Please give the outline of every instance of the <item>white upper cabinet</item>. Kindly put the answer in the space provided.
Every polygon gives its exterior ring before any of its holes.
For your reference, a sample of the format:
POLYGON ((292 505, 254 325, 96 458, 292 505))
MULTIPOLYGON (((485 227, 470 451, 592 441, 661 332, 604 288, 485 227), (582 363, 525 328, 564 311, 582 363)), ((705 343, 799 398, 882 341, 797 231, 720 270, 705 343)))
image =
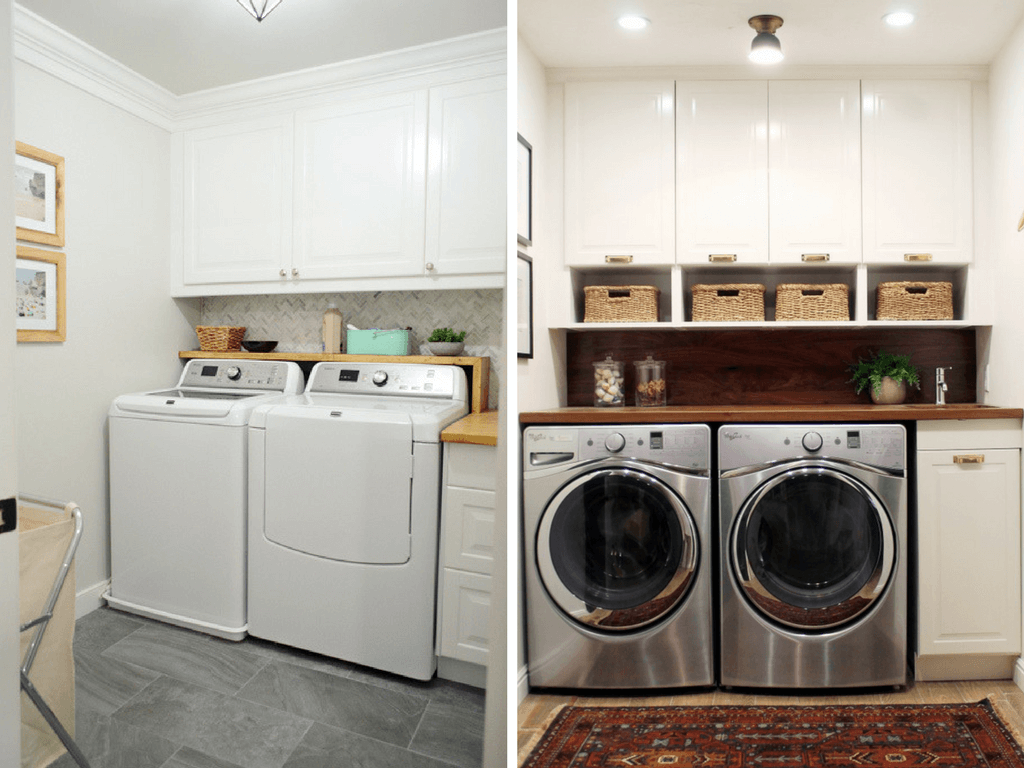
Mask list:
POLYGON ((187 132, 182 141, 184 195, 183 218, 183 280, 185 284, 210 284, 234 281, 269 281, 279 279, 279 270, 291 260, 292 117, 286 115, 187 132))
POLYGON ((723 81, 719 82, 678 82, 676 97, 677 152, 676 159, 678 261, 682 263, 736 262, 745 263, 766 263, 768 254, 768 83, 751 81, 723 81))
POLYGON ((295 118, 296 142, 294 276, 303 279, 417 275, 424 271, 423 244, 424 230, 427 118, 427 90, 419 90, 297 111, 295 118))
POLYGON ((506 155, 506 79, 501 76, 436 87, 430 90, 430 98, 425 268, 428 275, 500 273, 505 269, 507 176, 506 155))
POLYGON ((590 265, 611 263, 672 264, 675 258, 674 119, 673 100, 674 86, 671 81, 644 82, 568 83, 565 87, 565 263, 572 265, 590 265))
POLYGON ((768 88, 769 122, 768 156, 770 215, 769 260, 774 263, 828 262, 851 263, 861 262, 861 190, 860 89, 858 81, 772 81, 768 88))
POLYGON ((972 111, 970 83, 963 81, 863 81, 863 137, 864 255, 866 262, 934 262, 963 263, 971 261, 973 252, 972 159, 972 111))

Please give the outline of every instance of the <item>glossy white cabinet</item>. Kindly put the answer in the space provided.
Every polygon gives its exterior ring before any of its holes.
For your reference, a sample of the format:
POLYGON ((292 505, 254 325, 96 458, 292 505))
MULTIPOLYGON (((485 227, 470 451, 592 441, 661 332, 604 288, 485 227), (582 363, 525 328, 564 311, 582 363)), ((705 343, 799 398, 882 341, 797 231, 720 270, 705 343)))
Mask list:
POLYGON ((864 257, 866 262, 901 263, 908 261, 967 263, 973 257, 972 111, 970 82, 962 81, 863 81, 863 153, 864 257))
POLYGON ((1019 420, 919 422, 917 462, 918 496, 918 644, 917 679, 979 679, 1010 676, 1013 661, 1021 652, 1021 551, 1020 498, 1021 426, 1019 420))
POLYGON ((565 238, 565 263, 569 265, 631 264, 635 265, 672 264, 675 260, 674 84, 670 81, 566 83, 564 100, 565 238))
POLYGON ((290 114, 187 132, 183 138, 183 280, 185 284, 213 284, 236 281, 270 281, 279 279, 280 269, 291 266, 292 230, 292 120, 290 114))
POLYGON ((501 273, 505 270, 507 179, 506 146, 506 84, 503 76, 446 85, 431 89, 429 117, 429 165, 426 206, 426 273, 434 275, 501 273))
POLYGON ((294 276, 304 279, 415 275, 423 273, 427 121, 427 90, 357 99, 295 113, 296 155, 294 231, 294 276))
POLYGON ((700 264, 717 263, 766 263, 768 255, 768 90, 766 81, 681 82, 676 83, 676 118, 677 260, 681 263, 700 264))
POLYGON ((860 87, 858 81, 771 81, 768 88, 768 154, 770 217, 769 260, 773 263, 857 263, 861 261, 861 184, 860 87))

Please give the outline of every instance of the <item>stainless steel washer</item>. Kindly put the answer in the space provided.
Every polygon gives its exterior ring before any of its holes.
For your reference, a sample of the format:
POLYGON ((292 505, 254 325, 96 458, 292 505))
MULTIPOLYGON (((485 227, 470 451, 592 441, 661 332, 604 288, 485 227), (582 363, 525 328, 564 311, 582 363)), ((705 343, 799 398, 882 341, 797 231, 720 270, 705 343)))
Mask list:
POLYGON ((713 654, 710 521, 710 429, 705 425, 646 425, 530 427, 524 431, 523 480, 527 649, 529 681, 535 687, 594 688, 651 688, 712 685, 714 681, 713 654))
POLYGON ((719 463, 721 574, 721 684, 728 686, 802 688, 904 685, 907 681, 907 542, 906 431, 901 425, 825 425, 756 425, 722 426, 719 431, 719 463))

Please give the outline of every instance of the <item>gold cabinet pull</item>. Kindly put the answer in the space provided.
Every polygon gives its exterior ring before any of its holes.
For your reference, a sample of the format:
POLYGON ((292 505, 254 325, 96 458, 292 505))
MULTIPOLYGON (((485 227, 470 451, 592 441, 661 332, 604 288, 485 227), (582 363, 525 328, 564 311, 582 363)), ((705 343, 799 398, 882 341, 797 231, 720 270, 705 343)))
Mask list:
POLYGON ((984 463, 985 458, 983 454, 970 454, 966 455, 955 455, 952 461, 956 464, 980 464, 984 463))
POLYGON ((906 262, 927 262, 932 261, 933 257, 932 253, 907 253, 903 255, 906 262))
POLYGON ((605 255, 605 262, 611 264, 628 264, 633 262, 633 255, 605 255))
POLYGON ((714 263, 731 263, 737 260, 737 254, 709 254, 709 262, 714 263))
POLYGON ((802 254, 800 259, 804 262, 826 262, 830 260, 830 254, 826 253, 811 253, 807 254, 802 254))

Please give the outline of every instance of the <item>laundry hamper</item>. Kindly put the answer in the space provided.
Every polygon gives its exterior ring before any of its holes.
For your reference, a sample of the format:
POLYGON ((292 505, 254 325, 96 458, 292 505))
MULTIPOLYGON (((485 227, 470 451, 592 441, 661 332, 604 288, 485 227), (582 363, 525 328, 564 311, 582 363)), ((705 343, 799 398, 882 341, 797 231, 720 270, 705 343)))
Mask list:
POLYGON ((75 623, 75 582, 73 560, 81 534, 81 512, 75 503, 54 502, 38 497, 20 496, 18 507, 19 553, 19 603, 21 638, 22 689, 25 694, 21 698, 21 768, 39 768, 50 765, 67 750, 81 767, 89 765, 73 741, 75 721, 75 677, 72 645, 75 623), (59 721, 55 727, 43 713, 45 709, 59 721), (63 729, 67 742, 54 731, 63 729))

